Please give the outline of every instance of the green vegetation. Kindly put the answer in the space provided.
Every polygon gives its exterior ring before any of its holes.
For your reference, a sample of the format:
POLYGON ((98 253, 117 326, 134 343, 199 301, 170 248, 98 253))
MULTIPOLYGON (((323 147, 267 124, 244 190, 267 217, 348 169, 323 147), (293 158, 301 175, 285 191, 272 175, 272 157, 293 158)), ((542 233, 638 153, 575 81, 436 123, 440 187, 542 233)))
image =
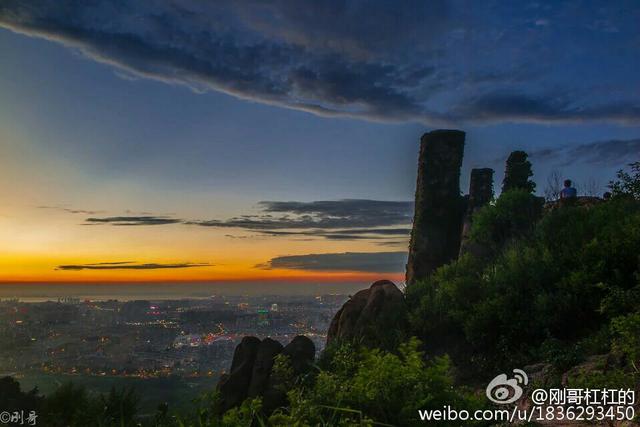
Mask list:
POLYGON ((532 164, 528 161, 528 154, 523 151, 513 151, 509 156, 506 162, 505 176, 503 181, 502 192, 506 193, 512 190, 518 189, 533 193, 537 184, 528 178, 533 177, 532 164))
POLYGON ((542 214, 543 200, 534 196, 526 190, 517 188, 501 195, 497 200, 494 206, 486 206, 473 216, 473 225, 471 232, 470 239, 479 245, 490 254, 497 254, 509 241, 520 239, 529 235, 535 224, 542 214))
POLYGON ((630 166, 631 172, 627 172, 623 170, 619 170, 617 174, 617 180, 610 182, 609 186, 614 197, 615 196, 626 196, 640 200, 640 162, 635 162, 628 165, 630 166))
POLYGON ((588 360, 591 356, 609 354, 615 362, 607 374, 609 382, 625 377, 624 385, 640 381, 638 369, 640 350, 640 310, 637 303, 640 296, 640 203, 636 191, 640 182, 640 169, 636 162, 633 175, 620 172, 618 181, 611 184, 614 195, 612 200, 587 206, 554 209, 541 216, 535 198, 526 191, 517 189, 502 194, 495 204, 486 206, 475 215, 470 238, 487 250, 482 256, 468 254, 438 270, 426 280, 407 289, 412 332, 428 344, 426 348, 428 354, 448 353, 463 377, 471 381, 482 379, 482 373, 507 371, 513 367, 536 363, 550 363, 559 374, 588 360))
POLYGON ((148 378, 126 377, 119 376, 73 375, 58 373, 45 373, 30 371, 19 377, 19 381, 22 388, 28 390, 37 387, 41 394, 48 396, 55 392, 61 385, 71 381, 76 386, 81 386, 95 395, 109 393, 112 388, 120 389, 125 388, 130 388, 138 392, 140 399, 138 407, 141 414, 154 413, 159 402, 171 402, 171 410, 191 410, 193 399, 214 388, 217 382, 217 377, 184 377, 176 375, 166 377, 148 378))
POLYGON ((419 425, 418 409, 438 409, 447 404, 460 407, 471 408, 480 407, 480 401, 462 390, 454 388, 449 357, 436 357, 426 362, 423 353, 418 350, 420 343, 414 338, 400 345, 397 354, 345 344, 330 349, 332 356, 326 359, 327 368, 319 370, 312 385, 295 387, 289 392, 290 408, 275 414, 269 419, 272 425, 355 425, 419 425))
POLYGON ((115 426, 126 427, 138 425, 139 399, 135 392, 130 388, 112 389, 107 394, 90 395, 84 387, 75 385, 69 382, 62 385, 54 392, 46 397, 40 396, 37 387, 28 392, 22 391, 18 382, 9 377, 0 379, 0 407, 13 411, 36 412, 37 416, 37 425, 54 426, 115 426))

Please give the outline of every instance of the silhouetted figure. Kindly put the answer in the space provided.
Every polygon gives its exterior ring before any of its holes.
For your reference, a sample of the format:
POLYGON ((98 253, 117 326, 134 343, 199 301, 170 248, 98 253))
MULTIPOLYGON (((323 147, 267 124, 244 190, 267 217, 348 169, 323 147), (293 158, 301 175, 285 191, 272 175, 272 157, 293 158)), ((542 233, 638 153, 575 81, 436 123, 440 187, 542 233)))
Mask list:
POLYGON ((561 205, 567 205, 575 203, 577 196, 577 191, 572 185, 572 181, 568 179, 564 181, 564 188, 560 192, 560 201, 561 205))

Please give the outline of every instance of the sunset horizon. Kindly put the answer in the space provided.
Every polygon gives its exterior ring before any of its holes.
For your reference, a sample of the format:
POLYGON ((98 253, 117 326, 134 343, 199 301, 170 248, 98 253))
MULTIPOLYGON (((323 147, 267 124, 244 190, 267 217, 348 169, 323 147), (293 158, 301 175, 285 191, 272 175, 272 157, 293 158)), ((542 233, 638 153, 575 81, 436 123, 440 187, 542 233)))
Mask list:
POLYGON ((472 167, 492 167, 500 183, 507 154, 515 148, 529 151, 536 179, 543 183, 554 170, 572 178, 585 191, 602 194, 617 170, 625 167, 640 147, 640 116, 637 104, 638 76, 631 71, 638 57, 614 55, 608 46, 626 46, 634 32, 632 18, 603 11, 582 15, 575 41, 593 50, 562 56, 562 52, 574 43, 561 23, 573 16, 570 7, 503 10, 509 18, 488 7, 474 9, 474 15, 455 18, 454 6, 415 9, 433 28, 418 25, 408 10, 379 5, 382 40, 365 26, 348 31, 339 23, 316 29, 327 43, 309 38, 300 22, 311 28, 316 24, 291 9, 281 16, 274 5, 244 11, 230 5, 205 7, 165 5, 154 11, 132 5, 116 12, 107 5, 75 9, 76 19, 69 19, 51 3, 32 9, 27 2, 7 1, 0 8, 0 49, 4 55, 0 78, 0 142, 3 152, 0 223, 0 282, 166 281, 315 280, 365 282, 384 274, 402 282, 412 220, 416 162, 420 136, 431 129, 454 128, 466 131, 466 150, 461 175, 461 189, 466 192, 472 167), (388 12, 416 30, 398 35, 382 18, 388 12), (488 49, 483 61, 461 36, 466 31, 477 33, 475 43, 488 49), (596 53, 618 67, 607 76, 593 59, 596 53), (252 49, 253 45, 269 46, 273 55, 266 58, 252 49), (584 81, 577 81, 568 70, 579 62, 584 81), (198 44, 187 34, 191 31, 207 34, 198 44), (502 36, 491 31, 489 21, 504 29, 502 36), (456 47, 468 55, 466 62, 454 54, 456 47), (190 7, 209 18, 195 19, 190 7), (536 51, 546 62, 530 60, 536 51), (439 19, 451 19, 451 29, 439 19))

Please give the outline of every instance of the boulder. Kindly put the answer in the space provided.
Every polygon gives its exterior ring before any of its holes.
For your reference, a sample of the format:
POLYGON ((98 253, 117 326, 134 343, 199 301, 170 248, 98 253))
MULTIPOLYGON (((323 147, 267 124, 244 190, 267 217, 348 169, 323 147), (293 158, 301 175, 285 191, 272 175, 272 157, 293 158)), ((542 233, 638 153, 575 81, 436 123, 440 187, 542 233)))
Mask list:
POLYGON ((247 397, 255 397, 262 396, 268 385, 269 378, 274 362, 275 357, 283 350, 282 344, 270 338, 266 338, 259 344, 255 359, 250 383, 248 389, 247 397))
POLYGON ((305 336, 299 335, 283 348, 282 354, 288 356, 291 362, 294 374, 299 375, 306 373, 309 369, 315 357, 315 346, 312 340, 305 336))
POLYGON ((235 350, 230 372, 221 377, 217 387, 221 397, 220 410, 222 414, 231 408, 239 406, 245 399, 259 397, 263 398, 263 413, 269 414, 279 407, 287 404, 286 391, 287 384, 283 384, 281 380, 273 377, 272 372, 276 356, 283 354, 290 359, 294 376, 302 375, 308 371, 315 357, 315 345, 310 339, 304 336, 297 336, 285 347, 271 338, 266 338, 261 341, 255 337, 244 337, 235 350))
POLYGON ((259 339, 255 337, 248 336, 243 338, 235 349, 231 368, 229 373, 222 375, 218 383, 217 388, 221 396, 221 411, 226 412, 227 410, 240 405, 247 397, 247 393, 251 380, 258 349, 261 343, 259 339))
MULTIPOLYGON (((282 350, 281 354, 289 359, 293 372, 294 377, 298 377, 308 372, 315 357, 315 345, 307 336, 297 336, 282 350)), ((265 413, 270 414, 278 408, 287 405, 287 389, 289 386, 286 382, 291 379, 280 378, 276 375, 271 374, 269 378, 267 386, 263 393, 263 409, 265 413)))
POLYGON ((327 346, 335 341, 354 341, 365 345, 385 348, 397 337, 397 333, 403 331, 406 318, 406 308, 403 294, 392 281, 385 280, 374 282, 369 289, 361 290, 351 297, 335 315, 330 326, 327 338, 327 346))

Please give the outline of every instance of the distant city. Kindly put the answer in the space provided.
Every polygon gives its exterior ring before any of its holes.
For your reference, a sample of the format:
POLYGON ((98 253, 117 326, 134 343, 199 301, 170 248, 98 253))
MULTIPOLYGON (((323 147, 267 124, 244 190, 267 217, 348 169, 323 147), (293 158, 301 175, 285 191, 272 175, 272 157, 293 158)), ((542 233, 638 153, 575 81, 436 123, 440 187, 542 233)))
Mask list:
POLYGON ((304 334, 313 340, 318 351, 323 349, 330 319, 349 296, 345 294, 327 294, 312 296, 245 296, 213 295, 202 298, 172 299, 95 300, 64 296, 39 302, 26 302, 18 298, 0 299, 0 376, 12 375, 27 387, 37 386, 44 391, 66 381, 97 385, 97 391, 103 391, 101 384, 124 384, 132 379, 139 385, 141 380, 168 379, 180 382, 198 382, 199 387, 213 387, 219 376, 231 365, 234 349, 243 336, 271 337, 285 344, 297 335, 304 334))

